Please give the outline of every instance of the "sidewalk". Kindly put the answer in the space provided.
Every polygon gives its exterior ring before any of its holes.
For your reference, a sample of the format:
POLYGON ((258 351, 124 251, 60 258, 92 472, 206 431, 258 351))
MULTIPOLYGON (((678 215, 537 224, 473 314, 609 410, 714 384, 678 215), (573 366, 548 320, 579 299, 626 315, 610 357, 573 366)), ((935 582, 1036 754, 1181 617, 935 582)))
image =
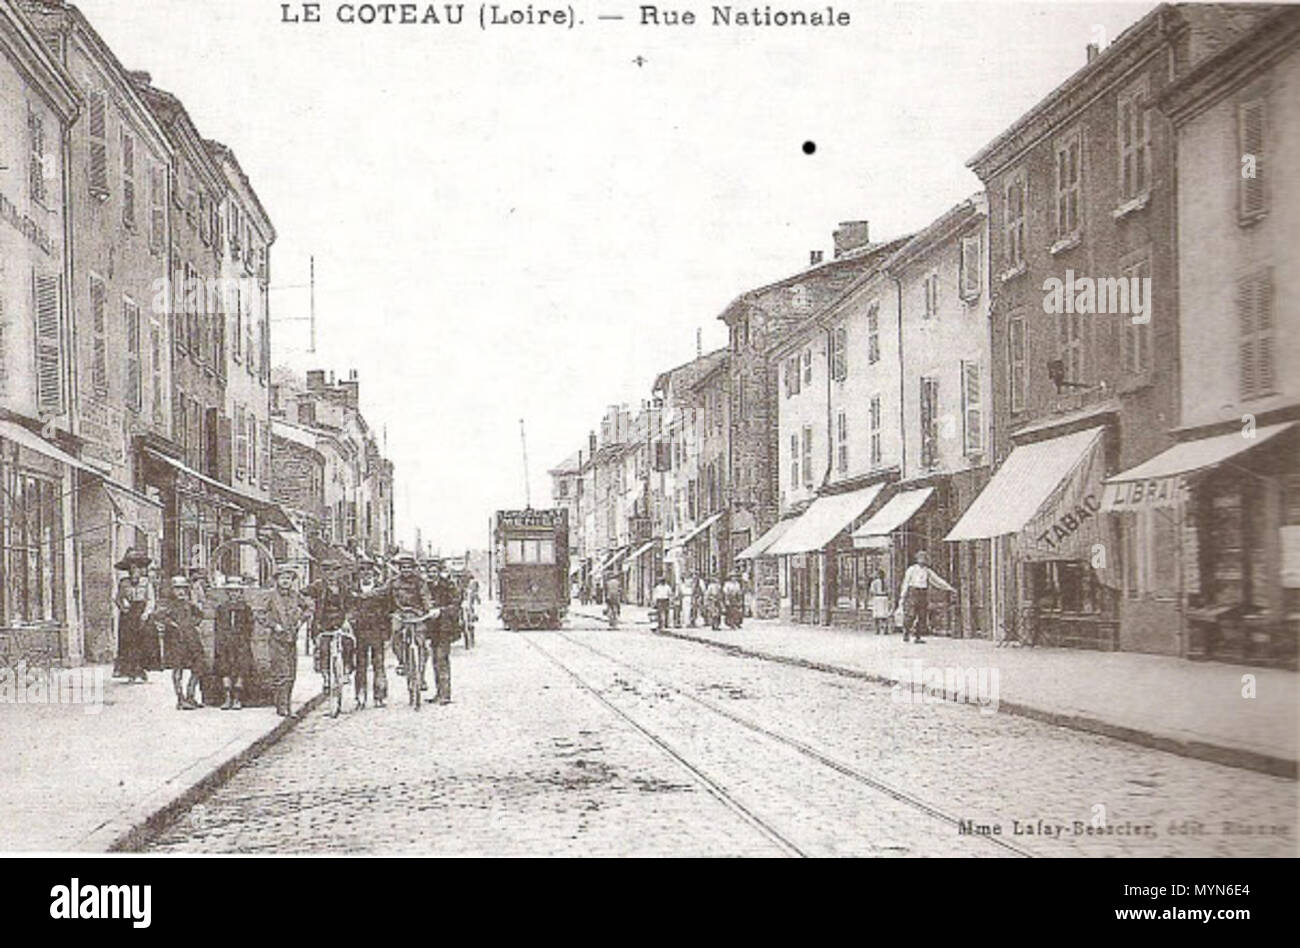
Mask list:
MULTIPOLYGON (((900 635, 878 636, 863 630, 748 619, 740 630, 699 628, 671 629, 673 635, 769 659, 887 684, 912 681, 918 658, 929 668, 985 668, 998 670, 998 710, 1186 756, 1296 779, 1300 721, 1300 675, 1290 671, 1133 653, 1050 648, 999 648, 985 640, 930 637, 921 647, 903 642, 900 635), (1256 698, 1242 698, 1244 675, 1254 676, 1256 698)), ((650 624, 648 609, 624 606, 624 625, 650 624)), ((575 609, 578 614, 603 620, 598 605, 575 609)))
POLYGON ((58 671, 59 679, 79 678, 84 671, 102 676, 102 705, 0 703, 0 852, 99 852, 134 849, 148 837, 149 831, 221 784, 242 765, 292 729, 301 717, 320 704, 321 678, 312 669, 311 659, 300 655, 293 699, 294 716, 280 719, 271 707, 248 708, 238 712, 207 708, 184 712, 176 710, 170 672, 150 672, 148 684, 130 684, 112 679, 109 665, 58 671))

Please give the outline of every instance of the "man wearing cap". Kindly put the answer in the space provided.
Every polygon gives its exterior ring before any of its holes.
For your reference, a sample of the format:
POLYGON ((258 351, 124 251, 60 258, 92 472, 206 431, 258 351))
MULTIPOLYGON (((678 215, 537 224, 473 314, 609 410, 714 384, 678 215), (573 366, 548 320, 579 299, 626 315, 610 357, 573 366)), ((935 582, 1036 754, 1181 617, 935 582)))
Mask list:
MULTIPOLYGON (((351 621, 355 608, 355 597, 345 578, 346 564, 340 560, 329 560, 324 566, 326 574, 324 579, 313 584, 306 590, 314 605, 312 618, 311 635, 313 643, 317 642, 322 632, 335 632, 351 621)), ((328 656, 323 649, 316 649, 316 668, 323 676, 328 673, 328 656)), ((345 644, 343 654, 345 674, 352 656, 346 644, 349 640, 345 637, 340 640, 345 644)), ((327 681, 327 690, 332 685, 327 681)), ((333 685, 341 687, 341 682, 333 685)))
POLYGON ((203 648, 198 629, 198 622, 202 614, 191 598, 190 583, 185 575, 176 575, 170 581, 171 595, 163 601, 152 617, 154 624, 163 637, 163 664, 172 670, 172 681, 177 701, 177 710, 191 710, 199 707, 196 697, 199 674, 203 666, 203 648), (183 674, 187 669, 190 673, 188 686, 182 691, 183 674))
POLYGON ((253 669, 252 638, 254 619, 251 608, 245 600, 242 580, 236 578, 226 589, 228 599, 217 607, 214 624, 215 638, 214 674, 221 679, 225 699, 222 710, 241 710, 243 685, 253 669))
MULTIPOLYGON (((393 614, 407 611, 426 616, 434 607, 428 586, 419 573, 416 558, 409 554, 401 554, 397 559, 398 575, 389 585, 389 606, 393 614)), ((398 644, 398 674, 418 674, 423 688, 423 663, 418 656, 407 656, 404 646, 398 644), (420 667, 413 671, 410 667, 412 657, 420 667)))
POLYGON ((265 610, 265 621, 269 629, 270 677, 275 696, 277 713, 286 718, 291 712, 291 697, 296 677, 297 663, 296 643, 298 630, 310 607, 304 598, 293 590, 298 575, 292 567, 286 565, 278 568, 275 575, 276 585, 265 610))
POLYGON ((905 619, 903 642, 907 642, 910 636, 916 644, 924 644, 924 635, 928 634, 929 610, 929 592, 932 587, 955 593, 955 589, 929 567, 928 555, 925 550, 916 552, 915 561, 905 572, 900 591, 900 599, 903 603, 905 619))
POLYGON ((429 631, 429 635, 435 674, 437 703, 442 705, 451 704, 451 681, 450 658, 451 644, 461 637, 462 605, 460 590, 449 569, 443 564, 430 591, 434 606, 438 612, 429 631))
POLYGON ((383 707, 387 697, 387 684, 385 668, 385 642, 391 633, 390 612, 390 594, 387 585, 379 583, 378 565, 369 559, 362 561, 359 567, 359 584, 356 593, 356 633, 357 645, 355 693, 357 706, 363 709, 367 702, 367 687, 368 669, 373 671, 373 695, 376 707, 383 707))

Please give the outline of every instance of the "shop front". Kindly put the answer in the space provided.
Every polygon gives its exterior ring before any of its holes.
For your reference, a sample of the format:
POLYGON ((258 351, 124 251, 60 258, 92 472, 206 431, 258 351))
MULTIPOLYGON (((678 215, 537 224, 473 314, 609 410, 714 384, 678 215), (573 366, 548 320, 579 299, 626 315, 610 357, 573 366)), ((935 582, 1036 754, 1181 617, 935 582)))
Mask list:
POLYGON ((1154 458, 1107 480, 1103 507, 1123 523, 1128 545, 1136 546, 1145 532, 1163 531, 1163 538, 1153 542, 1155 563, 1149 569, 1139 554, 1125 569, 1126 601, 1132 588, 1143 594, 1150 585, 1169 592, 1181 609, 1171 625, 1181 636, 1181 653, 1188 657, 1296 668, 1300 630, 1300 474, 1296 473, 1295 457, 1300 456, 1300 422, 1290 421, 1233 430, 1180 442, 1154 458))
POLYGON ((650 605, 653 589, 662 569, 662 554, 658 552, 660 541, 655 538, 639 546, 625 558, 623 563, 624 585, 629 602, 633 602, 639 605, 650 605))
POLYGON ((813 624, 858 623, 867 604, 866 591, 860 588, 869 558, 855 549, 848 531, 865 516, 885 488, 882 483, 841 493, 821 495, 764 551, 764 555, 786 558, 791 619, 797 622, 813 624))
POLYGON ((1112 650, 1119 648, 1119 566, 1113 525, 1102 509, 1102 487, 1106 466, 1105 441, 1108 429, 1104 425, 1017 446, 945 538, 948 542, 992 540, 992 561, 995 639, 1029 641, 1039 644, 1112 650))
MULTIPOLYGON (((910 525, 935 494, 933 487, 899 491, 851 535, 858 560, 853 565, 855 575, 852 587, 856 592, 852 604, 860 624, 867 628, 871 627, 870 600, 871 581, 882 574, 891 605, 897 607, 897 595, 905 570, 916 550, 931 550, 942 545, 929 542, 929 537, 922 532, 909 529, 910 525)), ((933 596, 930 605, 930 630, 945 635, 951 627, 951 610, 947 596, 933 596)))
POLYGON ((792 517, 778 522, 769 529, 757 540, 739 552, 736 557, 738 564, 749 564, 749 575, 755 597, 755 617, 762 619, 779 619, 782 596, 781 564, 779 559, 769 554, 770 547, 775 544, 798 519, 792 517))

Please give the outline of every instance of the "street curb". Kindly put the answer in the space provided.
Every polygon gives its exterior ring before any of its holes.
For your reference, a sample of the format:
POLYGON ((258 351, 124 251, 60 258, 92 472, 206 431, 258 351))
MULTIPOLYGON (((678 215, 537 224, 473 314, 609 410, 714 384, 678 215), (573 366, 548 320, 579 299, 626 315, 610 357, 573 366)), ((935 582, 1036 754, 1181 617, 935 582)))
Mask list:
POLYGON ((104 851, 111 853, 138 853, 182 814, 208 797, 228 781, 242 768, 284 737, 304 719, 322 704, 327 696, 323 693, 318 693, 303 704, 288 717, 279 721, 276 726, 229 759, 215 767, 180 794, 133 825, 114 839, 104 851))
MULTIPOLYGON (((1184 740, 1109 722, 1086 715, 1052 711, 1015 702, 999 701, 996 711, 1057 726, 1101 736, 1189 758, 1293 780, 1297 779, 1297 761, 1260 752, 1198 740, 1184 740)), ((901 684, 899 680, 890 676, 812 660, 776 654, 669 630, 665 634, 671 637, 704 645, 735 655, 750 657, 889 686, 901 684)))

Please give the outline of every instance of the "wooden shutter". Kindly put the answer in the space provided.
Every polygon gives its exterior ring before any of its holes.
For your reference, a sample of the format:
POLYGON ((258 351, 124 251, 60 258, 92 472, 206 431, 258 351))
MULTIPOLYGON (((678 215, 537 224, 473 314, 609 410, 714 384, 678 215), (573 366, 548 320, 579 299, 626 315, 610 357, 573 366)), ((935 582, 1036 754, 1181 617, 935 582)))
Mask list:
POLYGON ((1252 282, 1249 278, 1239 281, 1237 292, 1237 305, 1239 321, 1239 382, 1241 399, 1250 399, 1256 397, 1257 391, 1255 340, 1255 319, 1254 308, 1255 300, 1252 282))
POLYGON ((965 424, 965 449, 968 454, 976 453, 982 450, 982 410, 980 384, 980 368, 978 363, 963 361, 962 366, 963 390, 963 412, 965 424))
POLYGON ((90 291, 93 339, 93 353, 92 380, 95 393, 101 397, 107 397, 109 390, 106 360, 105 317, 106 295, 105 285, 100 278, 94 276, 90 277, 90 291))
POLYGON ((1253 311, 1255 323, 1255 381, 1258 395, 1273 394, 1275 383, 1273 342, 1273 299, 1271 274, 1266 271, 1255 276, 1251 281, 1253 292, 1253 311))
POLYGON ((1254 156, 1254 177, 1240 177, 1239 200, 1239 216, 1243 221, 1253 219, 1263 214, 1266 209, 1265 180, 1265 99, 1256 99, 1240 103, 1238 109, 1239 142, 1241 154, 1254 156))
POLYGON ((138 410, 141 406, 142 391, 140 322, 139 306, 129 301, 123 300, 123 315, 126 334, 128 379, 126 398, 128 406, 138 410))
POLYGON ((88 106, 88 120, 90 143, 89 183, 92 194, 99 196, 108 195, 106 129, 106 97, 102 91, 95 91, 90 94, 88 106))
POLYGON ((34 277, 34 297, 35 303, 37 395, 38 409, 41 415, 58 415, 63 413, 63 400, 60 281, 58 276, 37 274, 34 277))
POLYGON ((230 483, 232 476, 232 426, 230 418, 223 413, 219 416, 218 425, 217 459, 218 479, 225 483, 230 483))
POLYGON ((979 236, 964 237, 961 244, 962 294, 967 299, 979 296, 981 283, 980 274, 981 252, 981 240, 979 236))

